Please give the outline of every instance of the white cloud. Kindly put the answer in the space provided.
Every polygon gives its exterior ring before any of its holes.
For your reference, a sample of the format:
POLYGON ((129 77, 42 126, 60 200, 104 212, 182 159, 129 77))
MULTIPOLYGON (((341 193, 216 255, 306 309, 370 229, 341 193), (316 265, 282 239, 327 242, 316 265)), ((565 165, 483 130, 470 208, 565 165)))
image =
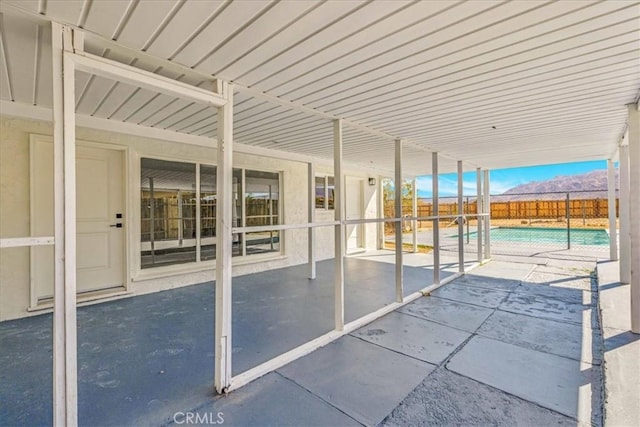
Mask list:
MULTIPOLYGON (((457 180, 455 176, 441 175, 439 178, 439 192, 440 196, 457 196, 457 180)), ((500 194, 522 183, 522 180, 516 179, 504 179, 496 178, 490 180, 491 194, 500 194)), ((417 177, 418 193, 421 197, 430 197, 432 190, 432 176, 421 176, 417 177)), ((473 180, 470 176, 466 173, 463 182, 463 195, 472 196, 476 194, 477 186, 474 173, 473 180)))
POLYGON ((512 181, 507 181, 491 180, 490 184, 491 188, 490 189, 492 194, 500 194, 520 184, 520 182, 512 181))
MULTIPOLYGON (((439 193, 441 197, 456 196, 457 194, 457 179, 446 176, 439 176, 439 193)), ((417 178, 418 192, 424 197, 428 197, 431 195, 432 185, 432 176, 422 176, 417 178)), ((463 194, 468 195, 475 195, 476 191, 476 181, 463 180, 463 194)))

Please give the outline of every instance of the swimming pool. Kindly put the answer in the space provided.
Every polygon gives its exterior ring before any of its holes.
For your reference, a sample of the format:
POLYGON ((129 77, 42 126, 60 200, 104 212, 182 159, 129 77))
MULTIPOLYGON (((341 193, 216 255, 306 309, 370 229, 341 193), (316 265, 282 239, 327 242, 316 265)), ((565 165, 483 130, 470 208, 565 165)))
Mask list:
MULTIPOLYGON (((507 227, 491 228, 491 239, 496 242, 517 242, 540 243, 548 243, 567 244, 567 228, 507 227)), ((571 229, 570 235, 572 245, 604 246, 609 245, 609 237, 607 231, 600 229, 571 229)), ((477 232, 469 233, 470 237, 477 236, 477 232)))

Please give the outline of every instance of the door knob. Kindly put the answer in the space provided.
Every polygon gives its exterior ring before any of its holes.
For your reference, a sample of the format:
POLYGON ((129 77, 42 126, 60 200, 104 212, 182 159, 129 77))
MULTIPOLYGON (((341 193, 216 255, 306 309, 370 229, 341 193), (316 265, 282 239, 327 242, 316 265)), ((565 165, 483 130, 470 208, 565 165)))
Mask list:
POLYGON ((122 228, 123 226, 123 224, 121 223, 118 223, 110 225, 110 227, 122 228))

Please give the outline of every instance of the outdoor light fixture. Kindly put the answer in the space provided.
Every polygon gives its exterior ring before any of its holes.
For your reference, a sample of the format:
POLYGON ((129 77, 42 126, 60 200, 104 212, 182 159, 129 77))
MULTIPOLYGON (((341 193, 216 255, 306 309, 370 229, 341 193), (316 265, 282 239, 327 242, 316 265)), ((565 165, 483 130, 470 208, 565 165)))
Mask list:
POLYGON ((375 186, 376 184, 376 179, 372 177, 370 177, 369 179, 368 177, 368 182, 370 186, 375 186))

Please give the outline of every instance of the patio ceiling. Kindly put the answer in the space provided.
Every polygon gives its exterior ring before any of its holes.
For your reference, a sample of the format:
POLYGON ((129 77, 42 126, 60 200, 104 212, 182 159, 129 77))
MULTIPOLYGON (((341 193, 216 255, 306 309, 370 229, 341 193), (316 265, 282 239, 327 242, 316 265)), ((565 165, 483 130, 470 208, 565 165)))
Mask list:
MULTIPOLYGON (((441 171, 454 171, 454 159, 463 160, 468 167, 497 168, 611 158, 626 128, 627 103, 637 102, 640 91, 640 1, 526 1, 512 2, 400 1, 178 1, 2 0, 2 56, 1 99, 51 108, 50 34, 43 20, 51 19, 87 30, 87 51, 195 85, 206 86, 209 75, 236 83, 235 139, 241 143, 326 158, 332 157, 330 117, 345 118, 345 160, 389 169, 393 167, 392 137, 406 139, 404 168, 410 174, 430 173, 429 151, 436 150, 444 155, 441 171)), ((77 114, 204 136, 215 136, 215 121, 204 107, 78 72, 77 114)))

